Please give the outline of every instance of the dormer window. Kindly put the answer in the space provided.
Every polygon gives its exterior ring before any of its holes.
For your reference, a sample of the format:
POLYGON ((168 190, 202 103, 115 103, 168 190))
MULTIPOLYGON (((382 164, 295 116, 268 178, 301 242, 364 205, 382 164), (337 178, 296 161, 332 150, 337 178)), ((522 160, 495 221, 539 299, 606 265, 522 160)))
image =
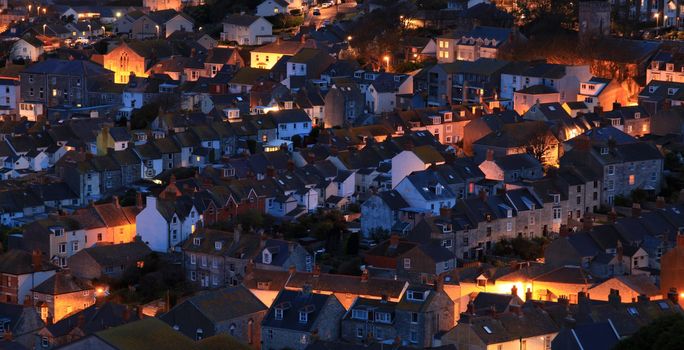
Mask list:
POLYGON ((307 323, 308 319, 308 313, 304 311, 300 311, 299 314, 299 322, 302 323, 307 323))
POLYGON ((272 260, 272 256, 270 252, 269 251, 265 249, 262 253, 262 260, 264 264, 271 264, 272 260))
POLYGON ((672 63, 667 63, 666 66, 666 71, 670 72, 674 71, 674 64, 672 63))
POLYGON ((452 232, 452 225, 450 224, 444 224, 442 227, 442 232, 444 233, 448 233, 452 232))
POLYGON ((610 152, 607 151, 610 150, 606 147, 602 147, 600 150, 600 154, 602 155, 606 155, 610 152))
POLYGON ((554 204, 560 204, 560 194, 554 194, 553 197, 554 204))
POLYGON ((657 90, 657 86, 649 86, 649 93, 653 93, 657 90))
POLYGON ((221 250, 222 248, 222 242, 218 241, 220 242, 215 242, 215 249, 217 250, 221 250))
POLYGON ((407 293, 407 300, 418 301, 424 301, 426 296, 427 296, 427 291, 422 291, 408 290, 407 293))
POLYGON ((52 231, 55 237, 60 237, 64 235, 64 228, 60 227, 52 227, 50 230, 52 231))
POLYGON ((275 311, 275 319, 278 320, 282 320, 283 318, 284 309, 282 308, 276 308, 275 311))
MULTIPOLYGON (((634 119, 639 119, 641 115, 640 112, 635 112, 634 115, 634 119)), ((669 94, 669 91, 668 92, 669 94)))
POLYGON ((352 318, 355 319, 363 320, 367 320, 368 316, 368 310, 354 309, 352 311, 352 318))
POLYGON ((479 287, 486 287, 487 283, 487 278, 483 276, 479 276, 476 280, 478 288, 479 287))
POLYGON ((197 237, 193 238, 193 244, 197 246, 199 246, 201 243, 201 238, 197 237))

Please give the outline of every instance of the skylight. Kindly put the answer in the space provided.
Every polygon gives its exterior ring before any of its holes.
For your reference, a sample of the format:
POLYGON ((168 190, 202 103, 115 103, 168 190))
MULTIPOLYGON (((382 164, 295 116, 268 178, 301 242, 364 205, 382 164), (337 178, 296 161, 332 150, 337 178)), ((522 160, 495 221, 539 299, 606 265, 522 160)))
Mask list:
POLYGON ((483 326, 484 331, 489 334, 492 334, 493 333, 491 329, 487 326, 483 326))

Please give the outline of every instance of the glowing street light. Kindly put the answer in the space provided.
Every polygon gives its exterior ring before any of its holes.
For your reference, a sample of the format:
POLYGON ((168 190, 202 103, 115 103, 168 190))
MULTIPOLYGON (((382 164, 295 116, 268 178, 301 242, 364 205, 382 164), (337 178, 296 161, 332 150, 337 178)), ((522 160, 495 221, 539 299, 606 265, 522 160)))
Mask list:
POLYGON ((158 40, 159 36, 160 29, 159 25, 155 25, 157 37, 158 40))
POLYGON ((351 41, 352 40, 352 36, 350 35, 348 36, 347 37, 347 41, 351 41))
POLYGON ((43 24, 43 33, 45 37, 46 35, 46 30, 47 24, 43 24))
POLYGON ((387 55, 386 54, 383 58, 383 59, 386 63, 387 71, 389 71, 390 57, 387 55))
POLYGON ((45 16, 47 9, 47 8, 43 8, 43 13, 45 16))
POLYGON ((101 26, 102 31, 102 35, 105 36, 106 34, 106 30, 105 26, 101 26))
POLYGON ((659 19, 660 15, 659 13, 655 13, 654 16, 656 20, 656 27, 659 27, 659 19))
POLYGON ((28 6, 28 12, 29 16, 30 16, 32 8, 32 6, 30 3, 28 6))

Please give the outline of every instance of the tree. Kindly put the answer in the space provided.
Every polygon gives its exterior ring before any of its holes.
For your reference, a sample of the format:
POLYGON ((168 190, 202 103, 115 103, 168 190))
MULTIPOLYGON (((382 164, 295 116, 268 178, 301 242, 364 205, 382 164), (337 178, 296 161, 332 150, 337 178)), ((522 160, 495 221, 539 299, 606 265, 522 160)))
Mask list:
POLYGON ((359 250, 360 237, 358 232, 352 232, 347 239, 346 252, 347 255, 357 255, 359 250))
POLYGON ((556 139, 544 123, 535 123, 537 124, 532 126, 527 138, 527 143, 524 147, 526 152, 531 155, 543 165, 548 165, 547 156, 556 149, 558 143, 556 139))
POLYGON ((658 319, 649 325, 642 328, 630 337, 619 342, 613 350, 667 350, 684 349, 684 317, 680 314, 675 314, 658 319))
POLYGON ((131 129, 135 130, 138 129, 146 129, 153 120, 158 116, 159 112, 159 103, 152 103, 144 105, 140 109, 136 109, 131 115, 131 129))

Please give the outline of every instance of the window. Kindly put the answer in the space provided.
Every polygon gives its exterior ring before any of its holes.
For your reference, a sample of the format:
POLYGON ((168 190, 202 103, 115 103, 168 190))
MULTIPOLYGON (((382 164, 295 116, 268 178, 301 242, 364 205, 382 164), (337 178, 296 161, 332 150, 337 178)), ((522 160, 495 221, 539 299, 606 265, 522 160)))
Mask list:
POLYGON ((610 175, 614 175, 615 173, 615 166, 613 165, 609 165, 607 169, 607 174, 610 175))
POLYGON ((194 254, 190 254, 190 263, 193 265, 197 264, 196 263, 196 256, 194 254))
POLYGON ((483 330, 488 334, 492 334, 492 330, 487 326, 483 326, 483 330))
POLYGON ((418 342, 417 335, 417 331, 413 330, 411 330, 410 333, 410 340, 412 343, 416 343, 418 342))
POLYGON ((78 252, 79 246, 79 242, 77 241, 73 241, 72 244, 72 251, 76 252, 77 250, 78 252))
POLYGON ((48 337, 45 337, 45 336, 41 338, 41 346, 44 348, 48 348, 49 346, 49 341, 48 337))
POLYGON ((102 241, 102 233, 98 233, 97 236, 97 241, 102 241))
POLYGON ((58 252, 61 253, 66 253, 66 243, 60 243, 59 245, 58 252))
POLYGON ((634 185, 635 183, 635 175, 631 174, 630 174, 628 178, 628 181, 629 185, 634 185))
POLYGON ((403 262, 404 269, 410 269, 411 267, 411 259, 409 258, 405 258, 404 257, 403 262))
POLYGON ((275 311, 275 319, 278 320, 282 320, 283 318, 283 309, 281 308, 276 308, 275 311))
POLYGON ((203 338, 203 330, 198 328, 196 332, 196 340, 202 340, 203 338))
MULTIPOLYGON (((367 320, 368 315, 368 311, 366 310, 353 309, 352 312, 352 318, 355 319, 363 320, 367 320)), ((377 319, 377 315, 376 313, 376 317, 377 319)))
POLYGON ((375 321, 377 322, 386 323, 390 323, 391 321, 391 317, 389 313, 383 312, 376 312, 375 315, 375 321))
POLYGON ((553 219, 556 220, 561 219, 561 208, 554 208, 553 211, 553 219))
POLYGON ((363 327, 360 326, 356 328, 356 337, 359 338, 363 338, 364 334, 363 327))
POLYGON ((407 300, 419 301, 423 301, 425 298, 426 292, 422 291, 408 290, 407 293, 407 300))
POLYGON ((202 256, 201 259, 201 265, 206 267, 207 265, 207 258, 206 256, 202 256))
POLYGON ((507 222, 506 225, 506 230, 510 232, 511 230, 512 232, 512 224, 511 222, 507 222))
POLYGON ((307 323, 308 319, 308 313, 303 311, 300 311, 299 314, 299 322, 302 323, 307 323))
POLYGON ((606 186, 608 191, 613 191, 614 189, 614 181, 612 180, 608 180, 606 184, 606 186))
POLYGON ((215 249, 217 250, 221 250, 222 248, 222 242, 215 242, 215 249))

